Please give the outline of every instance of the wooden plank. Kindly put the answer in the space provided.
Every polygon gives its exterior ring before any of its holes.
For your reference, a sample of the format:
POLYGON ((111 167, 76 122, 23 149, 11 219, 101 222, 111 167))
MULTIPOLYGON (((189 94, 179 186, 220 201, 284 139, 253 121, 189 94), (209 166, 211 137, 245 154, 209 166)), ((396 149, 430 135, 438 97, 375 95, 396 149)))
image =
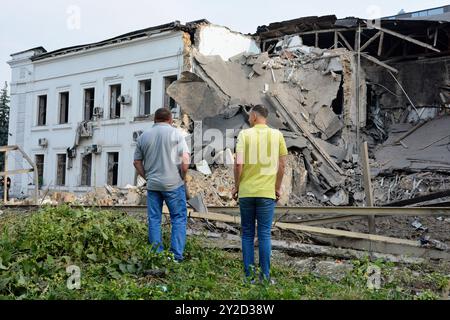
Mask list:
POLYGON ((32 169, 22 169, 18 170, 14 170, 5 172, 0 172, 0 176, 8 176, 20 174, 24 174, 35 171, 32 169))
POLYGON ((378 242, 361 239, 354 239, 329 236, 313 236, 314 239, 326 244, 341 248, 348 248, 356 250, 370 250, 371 252, 375 252, 421 258, 429 261, 429 259, 450 261, 450 253, 446 251, 442 251, 431 248, 411 246, 393 243, 388 243, 378 242))
MULTIPOLYGON (((344 249, 340 248, 327 246, 286 241, 272 240, 272 250, 278 251, 293 252, 310 256, 321 256, 332 257, 338 259, 357 259, 361 260, 367 258, 367 253, 363 250, 344 249)), ((190 236, 206 237, 212 240, 212 245, 222 249, 241 249, 241 236, 224 233, 216 233, 189 229, 186 233, 190 236)), ((426 262, 426 260, 422 258, 418 258, 401 255, 396 255, 374 252, 369 256, 374 260, 381 260, 394 263, 417 264, 421 264, 426 262)))
POLYGON ((373 24, 373 28, 378 29, 376 30, 382 31, 386 33, 409 42, 437 52, 441 52, 440 50, 434 47, 433 46, 405 35, 399 33, 391 30, 387 29, 374 25, 373 24))
POLYGON ((338 35, 342 40, 346 46, 350 51, 354 51, 353 47, 350 44, 343 34, 339 32, 337 32, 338 35))
POLYGON ((329 218, 325 218, 306 220, 301 220, 294 222, 287 222, 290 223, 297 223, 302 225, 317 226, 321 225, 339 223, 365 219, 367 217, 363 216, 355 216, 343 215, 341 216, 329 218))
MULTIPOLYGON (((420 207, 276 207, 275 210, 276 215, 312 215, 310 216, 318 215, 337 215, 360 216, 368 216, 372 215, 379 216, 450 216, 450 207, 426 207, 428 208, 420 207)), ((238 215, 240 211, 239 207, 214 207, 210 206, 207 210, 214 212, 238 215)))
POLYGON ((363 45, 363 47, 362 45, 360 50, 363 51, 373 42, 379 37, 380 37, 380 36, 382 32, 380 31, 377 33, 371 38, 363 45))
POLYGON ((39 193, 39 182, 38 171, 37 167, 35 163, 26 153, 20 146, 17 146, 17 149, 22 155, 30 165, 33 169, 34 175, 34 180, 35 188, 34 199, 35 205, 38 205, 39 193))
POLYGON ((319 45, 319 34, 317 31, 315 34, 315 47, 317 47, 318 49, 319 45))
MULTIPOLYGON (((366 198, 366 207, 373 207, 374 205, 373 190, 371 178, 369 159, 368 147, 368 143, 364 141, 362 148, 362 162, 363 172, 364 187, 366 198)), ((375 216, 368 216, 368 220, 369 230, 370 233, 375 234, 376 232, 375 216)))
MULTIPOLYGON (((312 226, 298 225, 286 223, 276 223, 275 226, 281 229, 301 231, 305 232, 344 237, 354 239, 367 240, 386 243, 397 244, 413 247, 420 247, 419 242, 415 241, 401 239, 382 236, 370 234, 366 234, 354 232, 339 230, 316 227, 312 226)), ((193 212, 189 212, 188 217, 192 218, 205 219, 213 221, 217 221, 240 224, 240 217, 234 217, 222 214, 213 213, 203 214, 193 212)))
POLYGON ((395 73, 396 73, 400 72, 396 69, 390 66, 371 56, 364 53, 361 53, 361 56, 372 62, 381 66, 395 73))
POLYGON ((11 146, 1 146, 0 148, 0 152, 2 152, 13 151, 18 150, 18 146, 13 145, 11 146))
POLYGON ((334 49, 338 49, 338 34, 335 30, 334 35, 334 49))

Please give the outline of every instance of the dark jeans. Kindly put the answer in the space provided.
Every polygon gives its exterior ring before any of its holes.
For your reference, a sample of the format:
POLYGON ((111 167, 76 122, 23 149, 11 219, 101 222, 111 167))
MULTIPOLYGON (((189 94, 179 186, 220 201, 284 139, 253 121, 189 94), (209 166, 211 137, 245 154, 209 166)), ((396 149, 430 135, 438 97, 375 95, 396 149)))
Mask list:
POLYGON ((261 269, 261 276, 268 280, 270 276, 271 239, 271 230, 273 222, 274 212, 276 201, 272 199, 262 198, 241 198, 240 200, 241 223, 242 229, 242 246, 245 275, 249 277, 253 276, 255 263, 254 247, 255 231, 255 224, 257 221, 257 227, 259 247, 259 265, 261 269))
POLYGON ((163 246, 161 228, 162 212, 163 202, 165 201, 170 213, 172 227, 171 238, 171 247, 170 251, 174 254, 175 259, 179 261, 183 260, 183 255, 186 243, 187 212, 186 195, 185 187, 184 185, 171 192, 148 191, 147 199, 149 231, 149 241, 157 252, 161 252, 164 250, 163 246))

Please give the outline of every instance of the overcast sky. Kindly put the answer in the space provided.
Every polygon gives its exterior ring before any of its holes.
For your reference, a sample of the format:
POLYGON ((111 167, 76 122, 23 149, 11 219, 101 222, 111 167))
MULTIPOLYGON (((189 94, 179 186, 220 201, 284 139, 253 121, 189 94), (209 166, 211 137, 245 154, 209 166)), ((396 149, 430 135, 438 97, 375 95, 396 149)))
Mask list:
POLYGON ((270 0, 148 0, 43 0, 36 1, 25 0, 2 0, 0 7, 0 82, 10 81, 10 71, 6 61, 10 60, 9 54, 42 45, 49 51, 64 47, 98 41, 135 30, 178 20, 185 22, 205 18, 214 23, 227 26, 231 29, 245 33, 253 33, 259 25, 306 16, 334 14, 341 18, 351 16, 374 18, 380 16, 396 15, 402 8, 406 11, 414 11, 448 4, 450 1, 428 0, 375 0, 371 1, 351 0, 333 0, 311 1, 285 0, 280 1, 270 0))

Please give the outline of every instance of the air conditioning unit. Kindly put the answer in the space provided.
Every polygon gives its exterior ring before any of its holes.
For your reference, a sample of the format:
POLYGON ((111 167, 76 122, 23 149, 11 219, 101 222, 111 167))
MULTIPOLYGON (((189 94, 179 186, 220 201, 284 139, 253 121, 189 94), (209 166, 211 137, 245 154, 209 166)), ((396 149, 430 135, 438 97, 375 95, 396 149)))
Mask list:
POLYGON ((77 155, 77 151, 76 148, 68 148, 67 151, 67 157, 70 159, 75 159, 77 155))
POLYGON ((85 148, 85 153, 88 154, 100 154, 102 151, 102 147, 98 145, 90 145, 85 148))
POLYGON ((138 138, 144 133, 142 132, 144 131, 141 130, 133 132, 133 141, 136 142, 137 142, 138 138))
POLYGON ((48 140, 46 138, 43 138, 39 139, 38 143, 40 147, 46 148, 48 145, 48 140))
POLYGON ((104 113, 104 109, 101 107, 95 107, 93 111, 93 116, 97 118, 102 118, 104 113))
POLYGON ((86 138, 93 137, 93 124, 90 122, 82 122, 80 125, 79 129, 80 137, 86 138))
POLYGON ((122 95, 118 97, 118 102, 120 102, 120 104, 125 105, 130 105, 132 103, 132 99, 130 95, 122 95))

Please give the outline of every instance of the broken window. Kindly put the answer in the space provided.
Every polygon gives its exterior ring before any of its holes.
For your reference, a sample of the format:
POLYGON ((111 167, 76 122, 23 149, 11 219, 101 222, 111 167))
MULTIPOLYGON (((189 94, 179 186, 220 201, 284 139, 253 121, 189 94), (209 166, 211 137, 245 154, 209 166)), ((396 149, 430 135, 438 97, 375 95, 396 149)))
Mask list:
POLYGON ((119 157, 119 153, 115 152, 111 153, 108 153, 108 184, 113 186, 117 186, 118 184, 118 177, 119 157))
POLYGON ((93 119, 94 114, 95 96, 95 88, 84 89, 84 120, 87 121, 92 121, 93 119))
POLYGON ((39 187, 43 186, 44 184, 44 155, 35 155, 35 163, 37 168, 38 178, 39 187))
POLYGON ((61 92, 59 95, 59 124, 66 124, 68 123, 69 109, 69 92, 61 92))
POLYGON ((114 119, 122 117, 121 116, 121 105, 118 99, 121 95, 121 85, 119 84, 117 85, 111 85, 110 88, 110 119, 114 119))
POLYGON ((44 126, 46 125, 47 107, 47 95, 42 95, 38 97, 38 121, 37 125, 40 126, 44 126))
POLYGON ((67 155, 65 154, 58 154, 57 157, 57 173, 56 182, 57 186, 65 186, 66 182, 66 171, 67 155))
POLYGON ((92 154, 87 154, 82 157, 82 163, 81 182, 81 186, 91 186, 91 182, 92 164, 92 154))
POLYGON ((177 105, 174 99, 173 99, 167 94, 167 90, 171 84, 177 81, 177 77, 176 75, 174 76, 170 76, 164 77, 164 107, 166 107, 172 110, 177 108, 177 105))
POLYGON ((144 81, 139 81, 140 92, 139 105, 139 116, 147 116, 151 114, 151 93, 152 81, 150 80, 142 80, 144 81))

